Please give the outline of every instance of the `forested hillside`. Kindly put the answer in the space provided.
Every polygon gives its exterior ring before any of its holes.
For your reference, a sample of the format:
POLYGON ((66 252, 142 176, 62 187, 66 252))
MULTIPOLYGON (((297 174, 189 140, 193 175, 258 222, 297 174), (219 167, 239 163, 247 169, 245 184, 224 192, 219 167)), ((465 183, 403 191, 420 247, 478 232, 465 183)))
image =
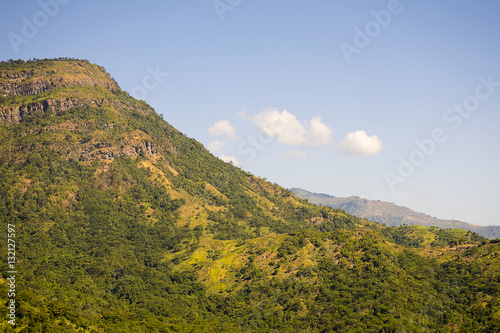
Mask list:
POLYGON ((290 191, 246 172, 213 156, 199 143, 176 130, 143 101, 137 101, 123 91, 102 67, 78 59, 47 59, 0 62, 0 214, 4 232, 0 233, 5 254, 9 225, 15 232, 16 290, 15 326, 8 322, 9 267, 6 255, 1 260, 0 294, 3 300, 1 330, 5 332, 440 332, 500 332, 500 243, 488 240, 472 232, 420 227, 384 227, 349 214, 342 210, 313 205, 297 197, 290 191))

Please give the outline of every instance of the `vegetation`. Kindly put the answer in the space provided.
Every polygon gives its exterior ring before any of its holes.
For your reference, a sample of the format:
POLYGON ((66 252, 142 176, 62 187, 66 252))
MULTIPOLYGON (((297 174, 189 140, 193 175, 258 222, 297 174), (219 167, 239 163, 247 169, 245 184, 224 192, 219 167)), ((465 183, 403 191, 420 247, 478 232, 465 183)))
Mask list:
MULTIPOLYGON (((0 329, 5 332, 402 332, 498 332, 500 328, 500 243, 488 240, 471 232, 411 226, 386 227, 352 216, 341 210, 312 205, 283 188, 247 173, 211 155, 201 144, 177 131, 143 102, 136 101, 118 88, 110 77, 106 83, 101 68, 88 62, 72 59, 0 63, 0 74, 24 70, 34 71, 28 79, 35 87, 54 68, 61 73, 62 85, 35 95, 8 95, 20 105, 59 99, 65 96, 74 100, 73 106, 66 109, 55 103, 53 108, 27 114, 20 121, 0 123, 0 217, 5 230, 8 223, 16 226, 16 327, 2 320, 0 329), (76 78, 65 72, 81 70, 76 78)), ((8 301, 7 264, 5 258, 1 263, 0 294, 5 305, 8 301)), ((13 103, 1 103, 0 112, 8 113, 13 103)), ((1 307, 1 315, 6 318, 7 308, 1 307)), ((4 231, 0 236, 4 245, 7 236, 4 231)))
POLYGON ((290 190, 299 197, 307 200, 312 203, 342 209, 353 215, 389 226, 414 225, 420 225, 430 227, 436 227, 444 229, 461 229, 471 231, 489 239, 500 238, 500 226, 481 226, 455 220, 448 220, 438 219, 425 214, 416 212, 406 207, 398 206, 393 203, 385 202, 378 200, 371 200, 360 198, 356 196, 341 198, 331 196, 326 194, 314 193, 298 188, 294 188, 290 190))

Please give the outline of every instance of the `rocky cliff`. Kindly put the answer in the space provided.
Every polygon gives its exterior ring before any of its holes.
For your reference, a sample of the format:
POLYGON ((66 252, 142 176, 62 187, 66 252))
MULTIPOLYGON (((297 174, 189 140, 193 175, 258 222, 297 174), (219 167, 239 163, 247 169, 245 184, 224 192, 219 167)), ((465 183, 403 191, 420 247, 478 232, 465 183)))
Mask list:
POLYGON ((18 95, 22 96, 35 95, 51 90, 80 86, 85 86, 102 87, 111 90, 118 88, 117 84, 105 70, 103 67, 89 64, 88 62, 80 61, 68 62, 58 61, 60 62, 53 61, 45 66, 19 69, 15 68, 2 70, 0 73, 0 93, 4 96, 13 96, 18 95))
MULTIPOLYGON (((70 110, 81 108, 80 112, 91 112, 98 109, 127 110, 133 109, 140 114, 147 114, 154 111, 143 103, 132 104, 118 85, 102 67, 83 60, 65 61, 48 60, 40 62, 28 62, 19 67, 14 64, 3 63, 0 73, 0 123, 11 124, 29 124, 58 115, 63 115, 70 110)), ((24 129, 16 131, 15 135, 20 137, 33 134, 58 133, 63 140, 57 143, 52 142, 51 146, 56 150, 64 146, 67 158, 71 158, 81 161, 89 161, 96 158, 111 161, 116 157, 137 155, 141 153, 156 155, 158 145, 145 133, 139 130, 121 137, 119 146, 108 140, 100 140, 82 135, 78 139, 66 132, 71 131, 83 133, 90 131, 117 132, 121 125, 118 118, 103 121, 97 118, 92 120, 69 119, 63 122, 58 121, 48 126, 28 126, 24 129)), ((43 143, 31 144, 30 150, 38 149, 43 143)), ((13 147, 8 151, 12 153, 25 147, 13 147)))

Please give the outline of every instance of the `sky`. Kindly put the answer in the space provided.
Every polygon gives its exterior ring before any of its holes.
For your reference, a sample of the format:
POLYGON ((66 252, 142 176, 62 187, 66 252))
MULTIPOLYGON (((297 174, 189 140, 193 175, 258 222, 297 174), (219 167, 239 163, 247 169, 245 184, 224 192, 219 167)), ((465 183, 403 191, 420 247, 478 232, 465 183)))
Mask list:
POLYGON ((363 1, 239 0, 151 1, 41 0, 37 1, 3 1, 0 5, 0 60, 66 57, 80 58, 105 67, 122 88, 138 99, 143 99, 177 129, 200 142, 215 155, 267 180, 287 188, 296 187, 341 197, 354 195, 374 200, 389 201, 438 218, 454 219, 481 225, 500 225, 497 207, 500 195, 500 2, 493 0, 473 1, 389 0, 363 1))

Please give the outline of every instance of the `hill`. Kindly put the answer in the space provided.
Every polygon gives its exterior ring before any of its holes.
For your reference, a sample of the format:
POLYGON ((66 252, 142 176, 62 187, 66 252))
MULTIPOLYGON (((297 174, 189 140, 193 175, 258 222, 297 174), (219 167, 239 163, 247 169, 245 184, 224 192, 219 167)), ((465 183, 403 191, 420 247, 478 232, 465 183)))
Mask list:
POLYGON ((500 244, 463 230, 407 227, 383 227, 336 209, 313 205, 276 184, 272 184, 211 155, 201 144, 176 130, 144 102, 133 99, 99 66, 75 58, 0 62, 0 216, 5 232, 0 234, 3 243, 16 246, 1 263, 0 294, 3 300, 1 330, 5 332, 321 332, 338 331, 415 332, 498 331, 500 320, 500 244))
POLYGON ((500 226, 480 226, 456 220, 450 220, 438 219, 423 213, 416 212, 406 207, 400 206, 393 203, 376 200, 370 200, 354 196, 343 198, 336 197, 326 194, 310 192, 306 190, 292 187, 291 191, 299 197, 315 204, 327 206, 344 210, 350 214, 360 217, 367 220, 384 224, 388 226, 414 225, 433 226, 444 229, 451 228, 458 228, 475 232, 484 237, 491 239, 500 238, 500 226))

